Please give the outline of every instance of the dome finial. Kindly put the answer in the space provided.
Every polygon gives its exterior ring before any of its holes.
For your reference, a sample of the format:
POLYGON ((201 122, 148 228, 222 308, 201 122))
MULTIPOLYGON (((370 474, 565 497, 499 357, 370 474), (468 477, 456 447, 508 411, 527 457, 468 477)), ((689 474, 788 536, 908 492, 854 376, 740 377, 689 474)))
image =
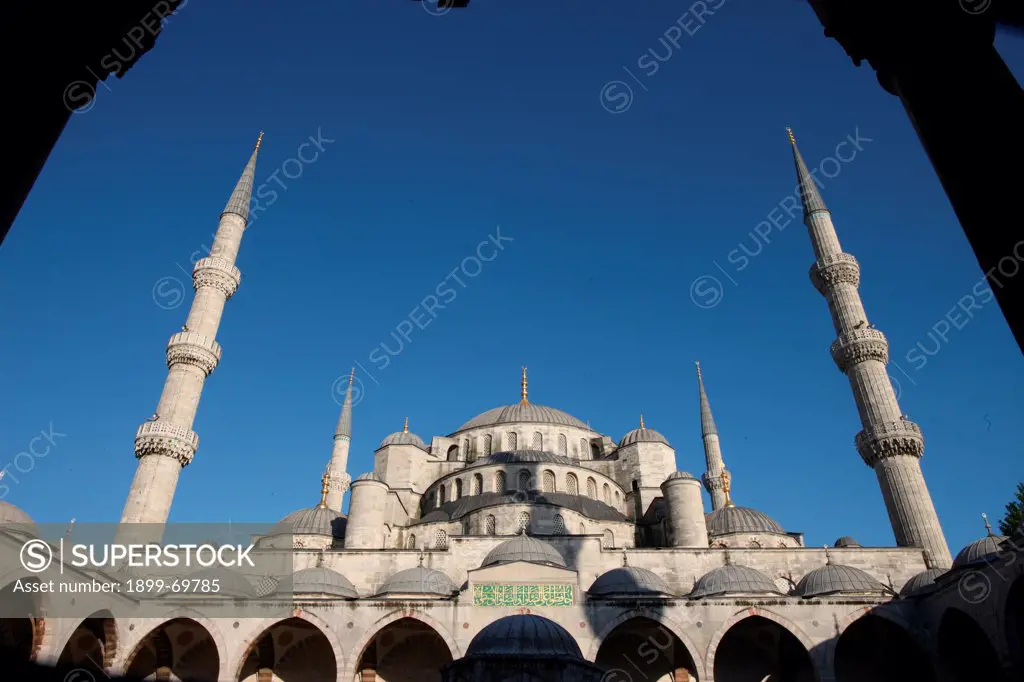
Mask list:
POLYGON ((824 545, 825 555, 826 561, 826 565, 832 565, 832 560, 831 553, 830 553, 828 545, 824 545))
POLYGON ((424 559, 424 553, 422 549, 420 550, 418 557, 418 565, 419 567, 423 567, 424 559))
POLYGON ((407 415, 404 420, 403 430, 402 431, 403 433, 407 433, 409 432, 408 428, 408 424, 409 420, 407 415))
POLYGON ((522 367, 521 392, 521 404, 528 404, 528 390, 527 371, 527 367, 522 367))
POLYGON ((787 127, 786 130, 789 140, 791 144, 795 145, 795 138, 792 129, 789 127, 787 127))
POLYGON ((626 551, 624 547, 622 554, 623 566, 624 567, 628 567, 628 556, 626 551))
POLYGON ((645 427, 644 421, 642 412, 641 414, 640 412, 639 427, 639 428, 644 429, 645 427))
POLYGON ((987 531, 987 535, 990 537, 994 537, 994 534, 986 513, 982 513, 981 516, 984 522, 985 527, 987 531))
POLYGON ((330 464, 328 464, 322 477, 321 499, 318 507, 322 509, 327 508, 327 502, 326 502, 329 491, 330 483, 329 485, 330 473, 331 473, 330 464))
POLYGON ((728 471, 723 469, 721 475, 721 481, 723 493, 725 497, 725 507, 733 507, 735 506, 731 499, 731 475, 728 471))
POLYGON ((350 372, 348 384, 350 388, 353 385, 355 369, 356 368, 352 367, 350 372))
POLYGON ((258 151, 262 142, 263 136, 264 136, 264 132, 265 131, 261 130, 258 136, 254 149, 254 151, 258 151))

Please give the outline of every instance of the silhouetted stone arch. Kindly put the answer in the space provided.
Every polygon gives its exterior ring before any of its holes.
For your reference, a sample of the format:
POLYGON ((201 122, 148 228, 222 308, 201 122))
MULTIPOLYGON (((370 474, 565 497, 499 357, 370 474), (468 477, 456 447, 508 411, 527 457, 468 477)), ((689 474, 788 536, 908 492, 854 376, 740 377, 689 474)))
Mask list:
POLYGON ((459 461, 459 445, 453 445, 448 448, 447 455, 447 461, 452 462, 459 461))
POLYGON ((856 620, 845 629, 836 644, 834 656, 834 668, 837 682, 904 682, 911 679, 917 682, 935 682, 936 678, 934 670, 927 654, 921 646, 906 630, 887 619, 876 615, 868 614, 856 620))
POLYGON ((780 617, 755 609, 749 609, 744 613, 738 614, 726 622, 726 628, 715 635, 709 647, 706 664, 712 670, 715 682, 760 682, 765 679, 789 682, 814 682, 816 678, 814 667, 805 642, 795 634, 791 624, 784 625, 780 617))
MULTIPOLYGON (((42 612, 40 594, 14 590, 17 580, 0 589, 0 600, 8 617, 0 618, 0 671, 35 660, 41 647, 46 630, 45 620, 41 616, 42 612)), ((22 578, 21 583, 39 583, 38 578, 22 578)))
POLYGON ((1024 680, 1024 575, 1020 575, 1012 583, 1007 595, 1004 618, 1007 649, 1011 654, 1017 678, 1024 680))
POLYGON ((108 676, 107 672, 113 664, 117 653, 118 641, 117 625, 112 613, 106 610, 101 610, 91 615, 78 624, 65 643, 58 660, 58 665, 85 670, 96 679, 108 676))
POLYGON ((949 608, 942 615, 938 631, 938 642, 939 668, 943 674, 943 682, 965 682, 1000 681, 1005 679, 995 650, 987 635, 980 625, 964 612, 954 608, 949 608))
POLYGON ((355 663, 350 675, 340 679, 354 679, 415 680, 419 682, 441 682, 441 668, 452 662, 456 654, 449 639, 436 627, 417 614, 417 617, 400 617, 388 622, 358 644, 354 657, 355 663))
POLYGON ((684 682, 698 679, 698 668, 693 655, 678 636, 664 625, 651 618, 636 616, 618 624, 603 637, 595 658, 595 663, 604 670, 606 679, 630 679, 655 680, 671 679, 676 682, 684 682), (622 671, 627 671, 630 677, 614 677, 622 671))
POLYGON ((342 664, 332 642, 318 625, 300 617, 293 617, 268 625, 254 638, 243 656, 235 679, 239 682, 260 682, 271 679, 287 682, 332 682, 338 679, 338 672, 342 664))
POLYGON ((130 654, 124 667, 126 675, 142 678, 156 675, 157 679, 168 679, 171 675, 180 680, 205 680, 218 679, 220 671, 220 654, 215 639, 208 629, 197 621, 190 618, 181 617, 172 619, 160 624, 146 635, 130 654))

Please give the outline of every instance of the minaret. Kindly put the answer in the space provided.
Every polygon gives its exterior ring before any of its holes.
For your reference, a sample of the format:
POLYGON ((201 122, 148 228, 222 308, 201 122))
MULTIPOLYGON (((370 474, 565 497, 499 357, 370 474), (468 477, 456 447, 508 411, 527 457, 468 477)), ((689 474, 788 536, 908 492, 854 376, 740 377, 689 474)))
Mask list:
POLYGON ((137 470, 123 510, 121 522, 162 524, 167 520, 181 469, 190 463, 197 451, 199 440, 192 428, 204 382, 220 362, 221 348, 216 339, 225 303, 236 292, 241 277, 235 262, 247 221, 257 155, 263 136, 262 132, 221 216, 209 257, 196 261, 193 273, 195 297, 182 331, 173 335, 169 340, 166 353, 168 373, 155 414, 137 429, 134 446, 138 461, 137 470))
POLYGON ((701 425, 702 435, 706 460, 706 472, 702 477, 702 481, 712 500, 712 511, 717 510, 725 506, 728 500, 727 494, 723 487, 723 476, 728 476, 728 472, 725 470, 721 450, 719 437, 705 389, 699 362, 695 362, 696 366, 699 390, 701 425))
POLYGON ((330 475, 329 492, 326 498, 327 508, 340 513, 342 508, 343 497, 351 482, 351 478, 347 472, 347 461, 350 447, 352 419, 352 388, 354 377, 354 367, 350 373, 348 385, 334 436, 334 442, 329 469, 330 475))
POLYGON ((860 271, 856 259, 842 250, 829 212, 797 147, 791 130, 787 129, 793 152, 804 211, 804 221, 809 231, 816 259, 809 272, 814 286, 826 299, 837 335, 830 352, 838 367, 849 379, 863 428, 855 437, 856 448, 866 464, 875 470, 898 546, 919 547, 931 553, 937 567, 951 567, 951 556, 920 467, 924 444, 921 428, 902 413, 887 373, 888 345, 885 336, 868 322, 858 291, 860 271))

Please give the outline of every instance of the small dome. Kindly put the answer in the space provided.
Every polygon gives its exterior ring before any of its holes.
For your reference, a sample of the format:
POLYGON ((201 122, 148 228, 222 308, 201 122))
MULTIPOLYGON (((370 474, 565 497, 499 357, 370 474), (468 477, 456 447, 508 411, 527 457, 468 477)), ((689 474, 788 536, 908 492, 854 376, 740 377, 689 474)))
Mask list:
POLYGON ((503 542, 488 553, 481 565, 483 567, 520 561, 531 563, 546 564, 565 568, 566 564, 560 553, 550 544, 525 534, 520 534, 514 538, 503 542))
POLYGON ((427 449, 426 443, 417 435, 413 433, 405 431, 401 431, 390 434, 382 441, 378 449, 388 446, 395 445, 412 445, 425 450, 427 449))
POLYGON ((858 548, 862 546, 852 537, 850 536, 843 536, 835 540, 834 547, 839 548, 858 548))
POLYGON ((771 578, 756 569, 740 565, 726 565, 715 568, 697 580, 692 591, 688 596, 692 599, 717 596, 727 594, 781 594, 771 578))
POLYGON ((573 427, 593 432, 589 426, 580 420, 562 411, 548 407, 531 403, 517 403, 517 404, 497 407, 480 414, 463 424, 455 433, 471 429, 502 424, 519 423, 534 423, 553 424, 573 427))
POLYGON ((597 578, 588 590, 589 594, 596 596, 623 595, 660 595, 673 596, 672 592, 662 578, 652 571, 643 568, 624 566, 607 571, 597 578))
POLYGON ((687 472, 683 471, 677 471, 667 476, 666 481, 682 479, 691 480, 698 480, 693 475, 687 472))
POLYGON ((271 530, 270 535, 319 535, 332 537, 338 539, 343 538, 346 522, 346 516, 329 508, 317 506, 313 508, 298 510, 289 514, 276 524, 271 530))
POLYGON ((706 515, 707 528, 710 535, 720 535, 745 532, 750 533, 762 533, 785 534, 783 528, 775 521, 767 515, 759 511, 747 507, 725 506, 706 515))
POLYGON ((297 571, 289 577, 283 578, 274 589, 274 593, 279 595, 302 594, 324 594, 331 597, 350 598, 358 598, 358 592, 351 582, 341 574, 333 570, 323 567, 312 567, 297 571))
POLYGON ((473 638, 466 651, 466 657, 509 656, 542 657, 568 657, 583 659, 579 646, 571 634, 559 625, 548 619, 535 615, 512 615, 501 618, 486 626, 473 638))
POLYGON ((932 568, 917 574, 910 578, 905 584, 900 591, 900 597, 906 597, 913 596, 922 592, 934 585, 937 578, 947 572, 945 569, 936 568, 932 568))
POLYGON ((413 568, 402 570, 388 578, 377 593, 381 595, 388 594, 415 594, 449 596, 457 590, 448 576, 442 572, 420 566, 413 568))
POLYGON ((28 514, 18 507, 0 499, 0 526, 3 526, 5 530, 12 530, 31 535, 38 536, 38 531, 34 522, 28 514))
POLYGON ((371 471, 361 474, 355 478, 356 481, 363 480, 367 480, 379 482, 384 483, 384 480, 376 473, 371 471))
POLYGON ((795 590, 795 594, 802 597, 813 597, 833 594, 854 593, 875 593, 888 592, 887 588, 868 574, 860 569, 843 565, 829 564, 809 572, 800 580, 795 590))
POLYGON ((655 430, 642 427, 633 430, 626 434, 619 443, 619 447, 625 447, 632 444, 644 442, 655 443, 661 443, 666 445, 670 445, 666 438, 662 434, 655 430))
POLYGON ((577 462, 565 456, 555 454, 550 452, 534 450, 518 450, 499 452, 478 458, 470 465, 471 467, 500 464, 529 463, 545 463, 569 465, 577 465, 577 462))
MULTIPOLYGON (((255 588, 245 577, 226 568, 217 566, 199 570, 187 576, 188 580, 218 580, 218 589, 213 593, 206 594, 206 596, 217 597, 244 598, 255 598, 257 594, 255 588)), ((196 591, 188 594, 198 596, 204 596, 204 592, 196 591)))
POLYGON ((990 534, 965 546, 957 555, 953 563, 953 568, 958 568, 979 561, 997 554, 1001 551, 999 546, 1008 539, 1003 536, 998 536, 990 534))

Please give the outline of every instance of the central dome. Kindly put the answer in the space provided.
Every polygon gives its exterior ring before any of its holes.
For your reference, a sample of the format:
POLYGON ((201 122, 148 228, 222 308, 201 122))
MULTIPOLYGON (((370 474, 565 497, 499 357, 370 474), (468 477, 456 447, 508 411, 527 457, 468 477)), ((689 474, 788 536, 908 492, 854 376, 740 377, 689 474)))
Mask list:
POLYGON ((521 423, 532 423, 553 424, 573 427, 589 431, 593 431, 587 424, 563 411, 550 407, 524 402, 517 404, 497 407, 480 414, 463 424, 455 433, 471 429, 502 424, 521 423))

